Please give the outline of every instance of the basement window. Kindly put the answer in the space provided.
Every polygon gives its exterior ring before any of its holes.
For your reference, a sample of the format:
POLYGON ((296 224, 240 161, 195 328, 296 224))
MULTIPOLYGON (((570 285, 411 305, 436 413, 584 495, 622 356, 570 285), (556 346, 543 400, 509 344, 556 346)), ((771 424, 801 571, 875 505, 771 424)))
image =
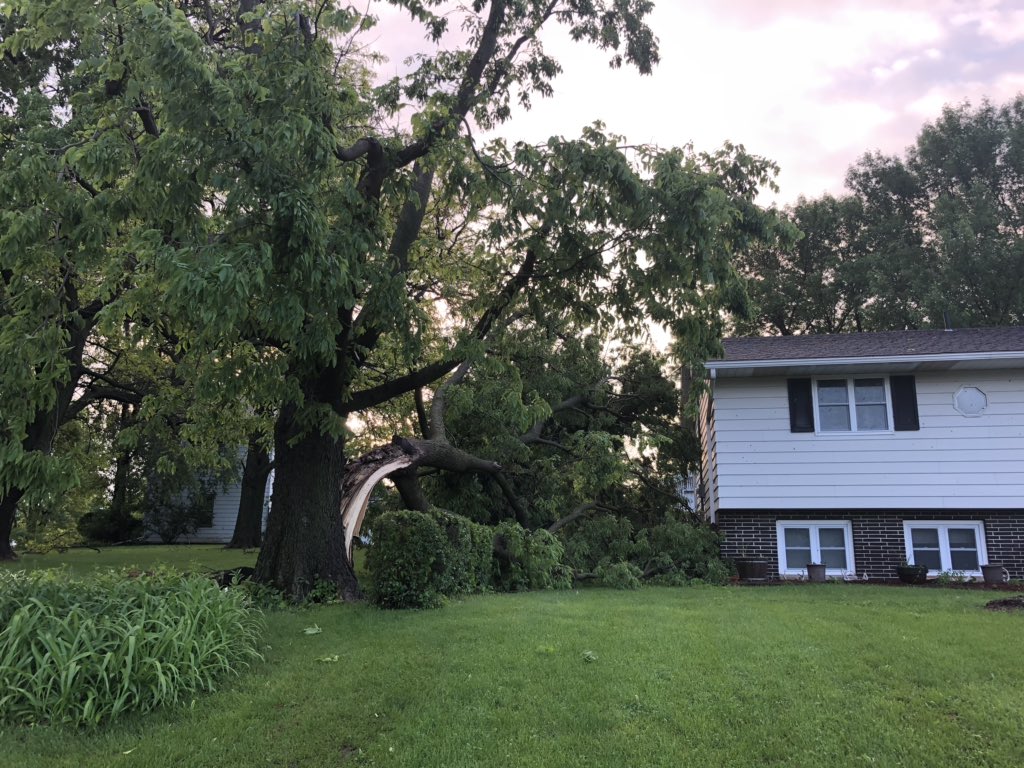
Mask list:
POLYGON ((926 565, 931 575, 954 571, 970 576, 981 576, 980 564, 987 561, 983 523, 975 521, 909 521, 904 523, 905 541, 907 561, 916 565, 926 565))
POLYGON ((780 576, 805 576, 808 563, 820 563, 826 565, 826 575, 837 577, 855 571, 852 543, 852 530, 850 521, 777 521, 777 532, 780 576))

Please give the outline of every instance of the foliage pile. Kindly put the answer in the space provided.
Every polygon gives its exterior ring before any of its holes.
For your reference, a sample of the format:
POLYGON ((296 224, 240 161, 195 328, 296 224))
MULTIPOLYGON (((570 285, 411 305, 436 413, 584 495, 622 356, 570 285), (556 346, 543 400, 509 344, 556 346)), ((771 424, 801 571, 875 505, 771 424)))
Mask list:
POLYGON ((262 627, 261 615, 251 609, 242 590, 221 590, 211 580, 197 576, 184 577, 171 571, 144 573, 111 570, 80 579, 63 571, 0 571, 0 720, 20 724, 62 724, 74 726, 95 726, 131 711, 146 712, 163 705, 177 703, 200 691, 213 691, 220 676, 237 672, 260 658, 256 646, 262 627))
POLYGON ((566 562, 580 575, 593 578, 598 585, 620 588, 635 588, 641 579, 663 584, 681 585, 697 580, 713 584, 722 584, 728 581, 731 571, 719 557, 720 535, 708 526, 671 518, 652 526, 635 528, 628 518, 609 515, 603 515, 578 522, 565 537, 566 562))
POLYGON ((565 551, 563 545, 554 535, 543 529, 527 531, 513 521, 506 521, 497 526, 495 541, 495 589, 507 592, 529 590, 569 588, 572 583, 572 571, 563 564, 565 551))

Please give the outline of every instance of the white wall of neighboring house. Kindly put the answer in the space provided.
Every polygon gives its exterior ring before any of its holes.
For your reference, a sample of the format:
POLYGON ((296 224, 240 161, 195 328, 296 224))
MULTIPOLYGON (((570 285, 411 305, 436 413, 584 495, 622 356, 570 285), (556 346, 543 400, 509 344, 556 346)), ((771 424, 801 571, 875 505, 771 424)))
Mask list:
MULTIPOLYGON (((180 535, 175 543, 209 543, 226 544, 230 542, 234 532, 241 492, 241 481, 217 490, 214 500, 211 525, 197 528, 194 533, 180 535)), ((265 530, 275 474, 271 471, 265 488, 262 525, 265 530)), ((148 533, 145 537, 145 541, 158 542, 160 537, 153 533, 148 533)))
MULTIPOLYGON (((718 509, 1003 509, 1024 507, 1024 370, 916 372, 916 382, 920 427, 919 431, 849 434, 792 433, 790 429, 786 378, 720 378, 712 383, 714 403, 713 424, 701 423, 711 515, 718 509), (979 417, 965 417, 954 408, 953 397, 962 386, 978 387, 987 395, 988 406, 979 417)), ((855 376, 871 376, 869 370, 855 376)))
POLYGON ((702 397, 698 424, 702 453, 698 494, 698 510, 706 514, 712 512, 718 508, 718 477, 716 455, 716 439, 714 413, 714 402, 711 394, 706 392, 702 397))

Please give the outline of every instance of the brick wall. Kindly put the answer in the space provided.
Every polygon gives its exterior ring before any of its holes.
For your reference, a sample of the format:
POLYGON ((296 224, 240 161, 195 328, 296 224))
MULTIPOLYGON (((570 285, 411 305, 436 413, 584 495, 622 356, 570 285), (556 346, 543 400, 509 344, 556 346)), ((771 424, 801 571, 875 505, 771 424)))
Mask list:
POLYGON ((903 522, 909 520, 950 520, 983 521, 989 562, 1000 563, 1006 567, 1012 579, 1024 579, 1024 510, 971 512, 946 510, 936 511, 867 511, 855 510, 819 512, 797 512, 748 510, 740 511, 718 510, 718 528, 725 536, 721 554, 728 558, 751 557, 769 560, 773 574, 778 574, 778 555, 775 524, 779 520, 851 520, 856 573, 873 578, 893 578, 895 566, 906 557, 903 522))

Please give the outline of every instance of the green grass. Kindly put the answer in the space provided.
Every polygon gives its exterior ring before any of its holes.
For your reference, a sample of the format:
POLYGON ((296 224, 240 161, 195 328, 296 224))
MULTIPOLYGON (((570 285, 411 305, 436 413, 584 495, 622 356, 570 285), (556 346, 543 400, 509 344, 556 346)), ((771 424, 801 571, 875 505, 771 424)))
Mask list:
POLYGON ((75 548, 62 553, 54 552, 40 555, 32 554, 21 555, 17 561, 0 561, 0 568, 31 570, 66 566, 73 573, 84 574, 97 568, 120 568, 134 566, 148 569, 160 564, 181 570, 221 570, 244 566, 254 566, 258 554, 253 550, 227 549, 220 545, 144 545, 140 546, 101 547, 99 552, 89 548, 75 548))
POLYGON ((778 588, 651 588, 632 593, 595 590, 472 597, 431 612, 387 612, 363 606, 331 606, 269 615, 264 664, 215 695, 198 697, 192 706, 128 720, 96 735, 46 729, 0 731, 5 764, 20 766, 296 766, 818 766, 1024 766, 1024 669, 1019 648, 1024 616, 980 610, 990 595, 983 592, 842 585, 808 585, 778 588))

